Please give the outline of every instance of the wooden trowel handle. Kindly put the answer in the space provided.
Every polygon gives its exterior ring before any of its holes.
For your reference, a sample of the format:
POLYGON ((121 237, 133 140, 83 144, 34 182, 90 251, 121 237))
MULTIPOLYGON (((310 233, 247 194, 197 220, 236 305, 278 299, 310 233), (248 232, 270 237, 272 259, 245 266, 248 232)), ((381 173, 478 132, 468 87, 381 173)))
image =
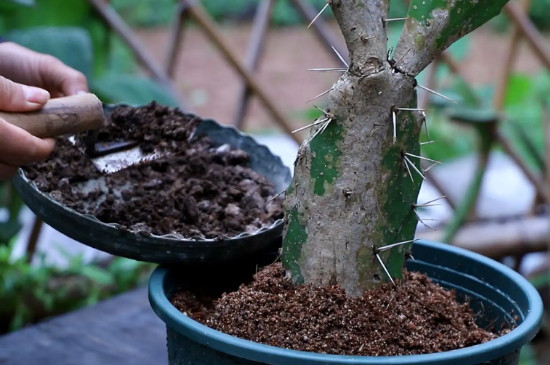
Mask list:
POLYGON ((54 137, 66 134, 72 134, 88 130, 96 129, 102 126, 104 122, 104 115, 102 102, 93 94, 89 93, 51 99, 46 103, 42 109, 31 112, 0 112, 0 117, 9 123, 17 126, 40 138, 54 137))

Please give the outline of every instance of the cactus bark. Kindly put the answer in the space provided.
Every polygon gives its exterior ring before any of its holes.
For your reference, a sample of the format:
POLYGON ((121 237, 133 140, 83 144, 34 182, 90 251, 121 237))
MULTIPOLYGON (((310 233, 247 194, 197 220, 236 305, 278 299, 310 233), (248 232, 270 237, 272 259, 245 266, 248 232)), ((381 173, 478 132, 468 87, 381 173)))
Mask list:
POLYGON ((416 107, 416 76, 441 51, 455 40, 496 14, 506 1, 434 0, 412 1, 404 31, 393 58, 389 58, 387 48, 386 22, 389 0, 328 0, 347 44, 350 62, 348 69, 327 94, 323 118, 331 121, 326 125, 320 123, 312 128, 309 136, 300 148, 295 162, 294 177, 285 197, 285 226, 283 244, 283 263, 296 283, 311 283, 315 285, 340 285, 353 297, 390 279, 400 278, 411 243, 398 245, 389 250, 379 250, 385 246, 413 239, 417 223, 414 207, 422 181, 419 157, 420 153, 419 136, 425 117, 421 111, 399 109, 416 107), (484 9, 479 19, 476 6, 484 9))

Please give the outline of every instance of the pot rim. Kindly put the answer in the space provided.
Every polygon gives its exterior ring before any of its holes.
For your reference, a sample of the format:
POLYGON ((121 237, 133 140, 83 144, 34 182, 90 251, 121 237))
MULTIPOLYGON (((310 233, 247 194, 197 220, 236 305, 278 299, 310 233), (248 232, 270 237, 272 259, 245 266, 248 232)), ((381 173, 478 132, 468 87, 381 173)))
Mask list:
MULTIPOLYGON (((172 305, 164 291, 164 281, 168 272, 167 268, 161 266, 156 269, 151 276, 149 284, 149 300, 154 311, 166 324, 182 334, 197 342, 217 350, 239 357, 263 362, 270 361, 291 360, 301 364, 305 363, 314 364, 328 363, 341 364, 395 364, 396 356, 360 356, 325 354, 293 350, 258 343, 226 334, 208 327, 186 316, 172 305)), ((414 244, 425 248, 445 251, 449 254, 465 256, 510 278, 520 287, 528 303, 528 310, 521 324, 508 333, 485 343, 460 349, 430 354, 410 355, 397 356, 400 364, 448 364, 458 360, 462 365, 479 363, 515 351, 533 338, 537 333, 542 321, 543 307, 542 299, 531 283, 521 275, 510 268, 485 256, 460 248, 445 244, 421 240, 417 240, 414 244)))

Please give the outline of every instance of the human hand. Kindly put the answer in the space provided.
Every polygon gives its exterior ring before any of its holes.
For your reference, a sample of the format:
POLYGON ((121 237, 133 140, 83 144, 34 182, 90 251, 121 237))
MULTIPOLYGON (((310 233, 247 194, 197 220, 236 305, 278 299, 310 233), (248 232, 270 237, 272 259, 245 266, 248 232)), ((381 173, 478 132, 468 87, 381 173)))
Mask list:
MULTIPOLYGON (((0 110, 16 112, 30 111, 39 109, 49 100, 50 96, 56 97, 72 95, 88 91, 87 80, 83 74, 67 66, 55 57, 35 52, 10 42, 0 43, 0 104, 0 110)), ((47 158, 53 149, 55 144, 53 139, 40 139, 19 128, 12 125, 0 118, 0 180, 7 179, 14 175, 18 166, 24 165, 47 158)))
POLYGON ((88 87, 87 80, 84 74, 66 65, 58 59, 50 55, 39 53, 26 48, 12 42, 0 43, 0 74, 12 81, 41 88, 47 90, 53 98, 78 94, 84 92, 88 92, 88 87))
POLYGON ((15 175, 18 167, 24 165, 47 158, 54 148, 56 141, 50 138, 46 139, 41 139, 32 135, 21 129, 6 122, 0 118, 0 181, 6 180, 15 175))

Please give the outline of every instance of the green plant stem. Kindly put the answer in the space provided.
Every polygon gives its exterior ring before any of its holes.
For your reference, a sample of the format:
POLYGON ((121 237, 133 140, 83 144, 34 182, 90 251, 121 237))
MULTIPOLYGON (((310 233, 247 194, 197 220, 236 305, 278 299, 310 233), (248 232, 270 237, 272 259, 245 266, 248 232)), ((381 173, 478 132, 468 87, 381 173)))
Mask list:
POLYGON ((447 227, 443 238, 443 242, 452 243, 453 240, 460 228, 464 223, 475 211, 475 207, 480 193, 483 180, 488 164, 491 147, 494 143, 491 141, 483 144, 474 176, 474 178, 468 188, 462 203, 458 207, 450 223, 447 227))

